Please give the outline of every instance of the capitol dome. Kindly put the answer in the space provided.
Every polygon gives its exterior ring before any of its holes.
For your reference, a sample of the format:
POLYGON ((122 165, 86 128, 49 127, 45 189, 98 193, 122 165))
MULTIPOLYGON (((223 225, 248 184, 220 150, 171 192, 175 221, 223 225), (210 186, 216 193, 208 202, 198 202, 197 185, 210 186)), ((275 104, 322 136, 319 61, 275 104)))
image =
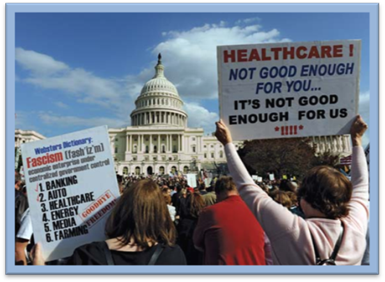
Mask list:
POLYGON ((187 115, 183 108, 183 102, 180 97, 176 88, 164 75, 164 67, 161 63, 161 53, 158 56, 158 62, 155 68, 155 74, 152 79, 145 83, 138 98, 135 100, 136 109, 131 114, 131 126, 146 126, 163 125, 181 127, 187 127, 187 115))

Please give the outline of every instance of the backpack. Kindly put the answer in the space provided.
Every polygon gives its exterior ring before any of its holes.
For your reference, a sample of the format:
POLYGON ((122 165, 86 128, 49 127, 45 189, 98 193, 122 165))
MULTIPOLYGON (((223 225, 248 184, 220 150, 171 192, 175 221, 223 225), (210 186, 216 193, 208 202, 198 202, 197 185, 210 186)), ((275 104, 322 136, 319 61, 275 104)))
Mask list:
POLYGON ((313 243, 313 245, 315 253, 315 265, 336 265, 335 259, 336 259, 342 240, 342 239, 344 232, 344 228, 341 220, 341 229, 340 234, 333 251, 330 257, 326 259, 321 259, 321 258, 316 247, 314 239, 312 235, 311 235, 313 243))

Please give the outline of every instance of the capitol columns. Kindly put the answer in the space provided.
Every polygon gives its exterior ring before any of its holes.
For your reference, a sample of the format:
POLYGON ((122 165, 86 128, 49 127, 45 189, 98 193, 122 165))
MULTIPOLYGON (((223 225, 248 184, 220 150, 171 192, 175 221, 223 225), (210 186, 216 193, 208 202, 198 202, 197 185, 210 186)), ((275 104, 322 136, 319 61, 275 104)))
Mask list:
POLYGON ((126 154, 129 153, 129 135, 127 131, 126 134, 126 151, 125 149, 126 154))

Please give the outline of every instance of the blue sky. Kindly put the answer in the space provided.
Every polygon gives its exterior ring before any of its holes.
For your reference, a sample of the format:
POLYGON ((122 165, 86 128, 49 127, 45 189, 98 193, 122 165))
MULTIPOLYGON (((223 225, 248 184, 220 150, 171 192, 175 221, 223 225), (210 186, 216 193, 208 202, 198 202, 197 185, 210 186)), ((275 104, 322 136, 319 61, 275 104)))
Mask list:
POLYGON ((360 112, 369 123, 369 15, 348 13, 309 13, 303 14, 247 13, 190 14, 166 13, 162 14, 136 13, 91 14, 41 13, 25 13, 16 15, 16 128, 36 130, 47 137, 58 135, 94 126, 106 124, 111 127, 121 127, 130 125, 130 114, 134 107, 134 102, 140 91, 143 84, 153 76, 158 52, 162 53, 166 77, 177 86, 180 95, 185 103, 185 109, 189 115, 189 127, 203 127, 207 133, 214 130, 214 120, 218 120, 216 45, 223 45, 279 42, 283 40, 300 41, 352 39, 362 39, 360 98, 360 112))

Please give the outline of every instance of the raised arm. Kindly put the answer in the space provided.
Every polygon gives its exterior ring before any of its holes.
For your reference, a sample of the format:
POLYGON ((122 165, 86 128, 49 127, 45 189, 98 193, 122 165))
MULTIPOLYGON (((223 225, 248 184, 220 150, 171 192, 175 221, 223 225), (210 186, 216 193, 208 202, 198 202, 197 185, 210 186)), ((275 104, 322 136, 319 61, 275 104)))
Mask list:
POLYGON ((237 153, 235 148, 232 142, 232 137, 230 132, 226 125, 225 125, 222 120, 216 123, 217 129, 215 135, 217 138, 223 145, 225 149, 226 158, 227 158, 229 169, 234 181, 238 188, 245 185, 252 185, 258 187, 250 176, 243 164, 237 153))
POLYGON ((351 179, 353 188, 351 200, 349 203, 349 207, 350 211, 349 217, 353 220, 355 220, 358 226, 366 231, 366 223, 369 216, 369 213, 367 208, 369 195, 368 192, 368 169, 364 151, 362 147, 362 138, 364 134, 368 127, 361 117, 358 115, 352 125, 351 130, 351 138, 353 147, 352 162, 351 179))

